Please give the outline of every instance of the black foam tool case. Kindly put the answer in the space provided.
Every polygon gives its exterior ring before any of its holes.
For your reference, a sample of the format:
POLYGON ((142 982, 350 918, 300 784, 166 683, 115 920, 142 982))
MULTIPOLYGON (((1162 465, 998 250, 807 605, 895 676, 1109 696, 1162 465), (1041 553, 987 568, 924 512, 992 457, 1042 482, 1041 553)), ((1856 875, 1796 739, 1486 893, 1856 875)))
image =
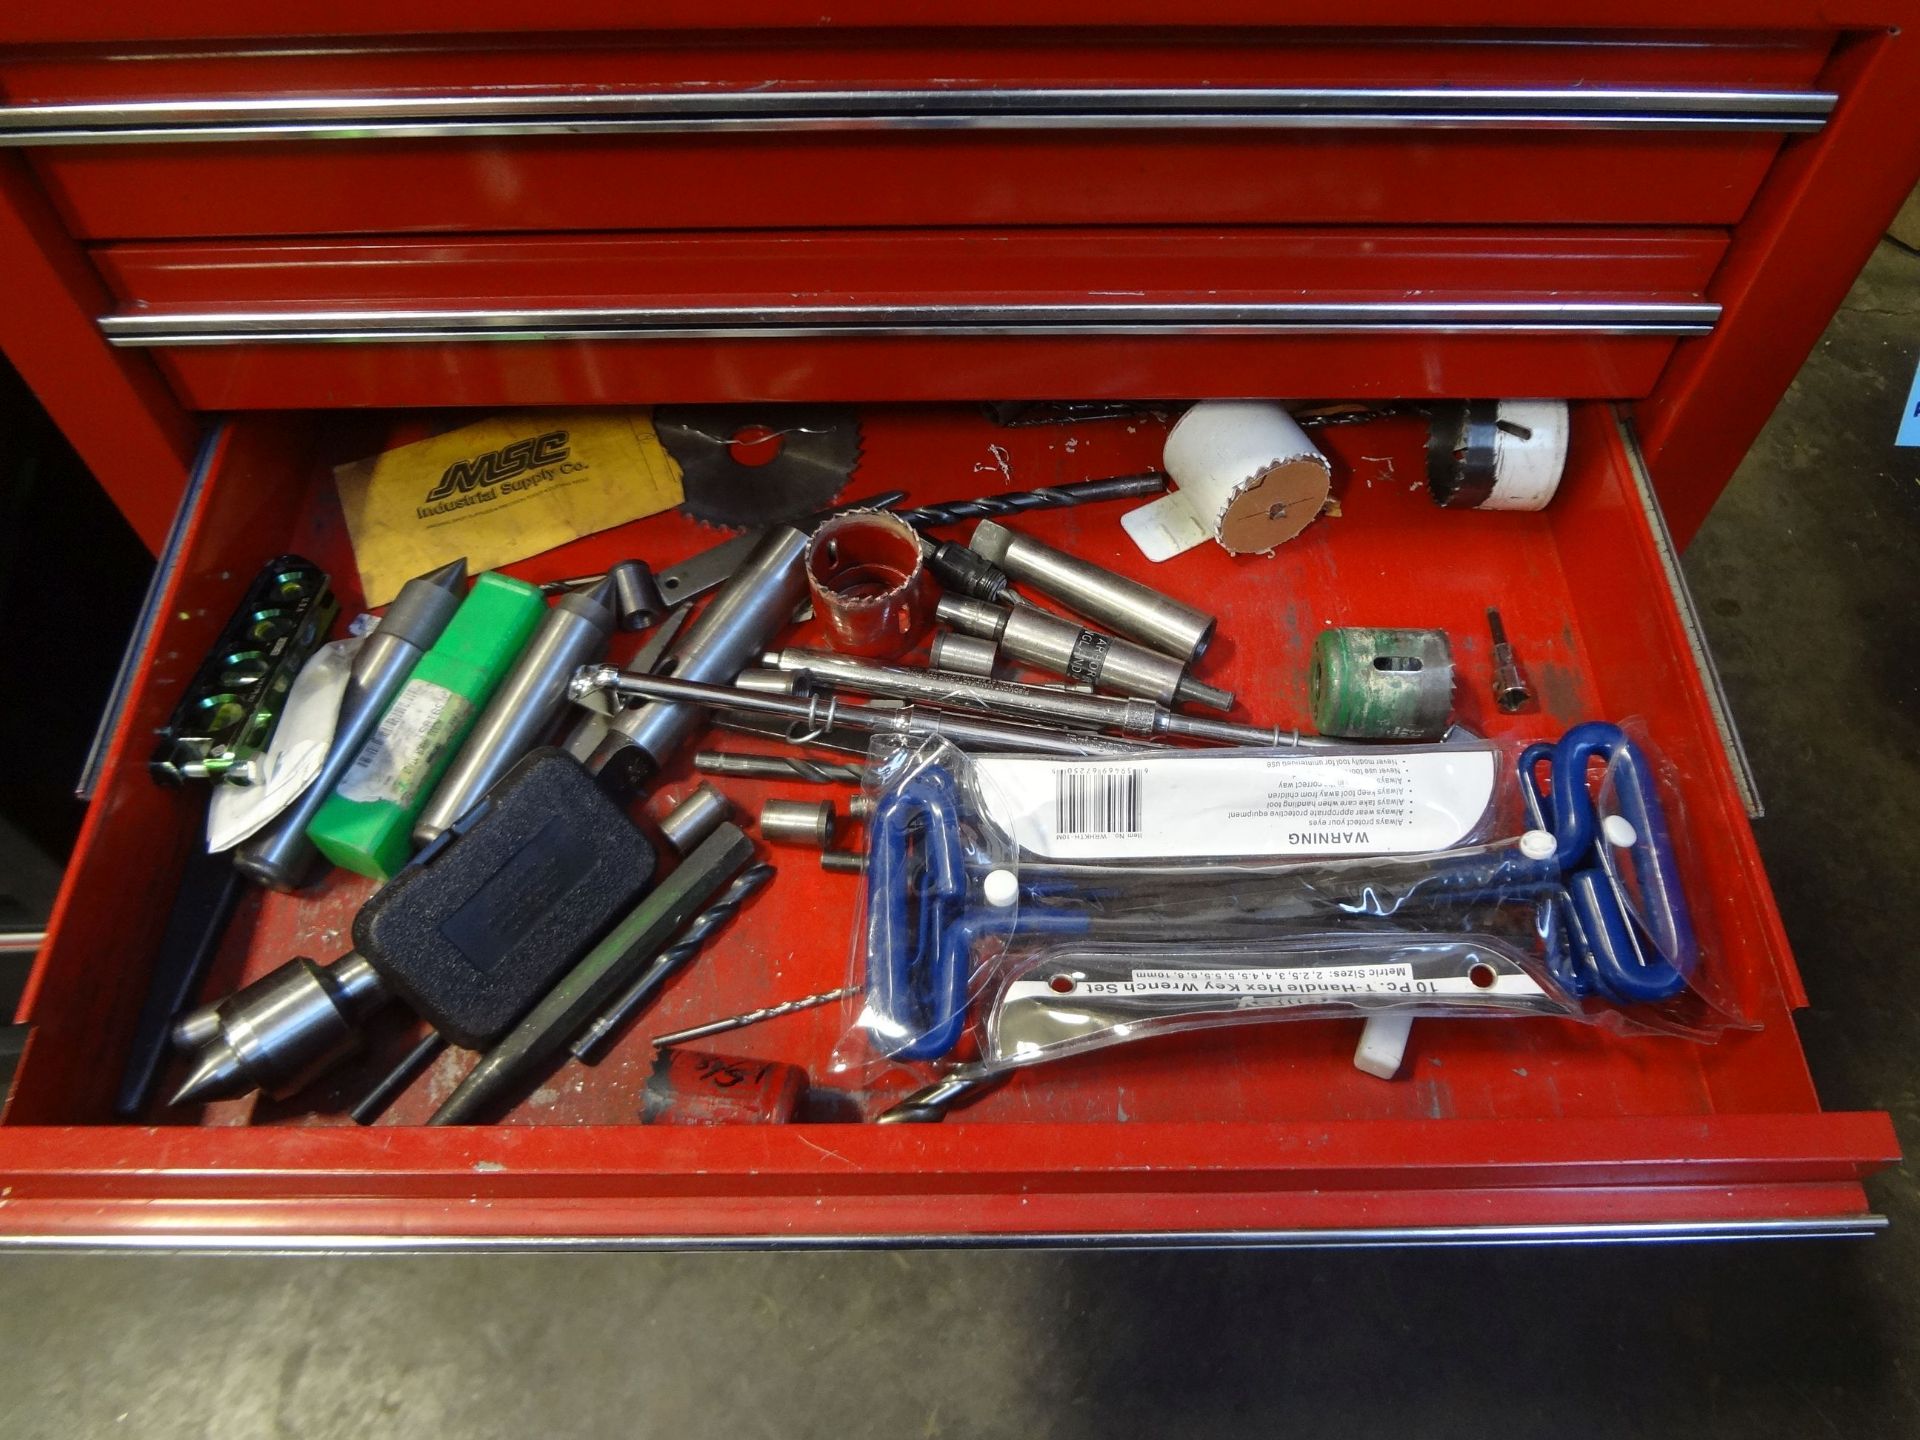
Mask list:
POLYGON ((527 755, 462 822, 434 841, 360 909, 353 926, 356 947, 394 990, 454 1045, 481 1049, 507 1031, 649 887, 657 857, 644 835, 571 756, 554 747, 527 755))

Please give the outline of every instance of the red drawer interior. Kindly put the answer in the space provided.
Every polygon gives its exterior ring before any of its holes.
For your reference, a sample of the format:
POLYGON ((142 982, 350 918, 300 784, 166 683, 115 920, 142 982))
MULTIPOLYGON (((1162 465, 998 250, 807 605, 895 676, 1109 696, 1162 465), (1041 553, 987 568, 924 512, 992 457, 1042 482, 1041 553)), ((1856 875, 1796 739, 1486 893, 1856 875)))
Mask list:
MULTIPOLYGON (((1252 132, 1203 128, 1165 131, 851 133, 807 135, 586 135, 75 146, 34 151, 34 165, 74 234, 86 239, 560 230, 1055 224, 1505 223, 1728 224, 1739 220, 1781 141, 1763 129, 1725 132, 1390 130, 1252 132)), ((1790 88, 1810 86, 1832 44, 1829 34, 1458 35, 1271 34, 1030 32, 991 40, 937 31, 915 35, 783 35, 589 43, 567 38, 270 49, 19 52, 0 71, 10 105, 48 105, 194 99, 791 88, 1271 86, 1275 87, 1790 88)))
MULTIPOLYGON (((1275 723, 1302 722, 1309 644, 1325 623, 1445 625, 1456 638, 1461 719, 1493 736, 1551 736, 1579 718, 1640 716, 1678 776, 1693 905, 1711 915, 1721 966, 1762 1028, 1711 1044, 1619 1036, 1560 1022, 1419 1022, 1405 1077, 1384 1083, 1351 1067, 1357 1024, 1315 1021, 1170 1037, 1030 1072, 941 1127, 832 1125, 668 1131, 633 1125, 652 1033, 842 983, 854 879, 819 872, 809 851, 774 851, 781 874, 598 1069, 561 1070, 500 1126, 446 1132, 417 1125, 468 1061, 450 1054, 374 1130, 352 1127, 340 1112, 412 1037, 396 1014, 358 1061, 296 1100, 154 1113, 151 1128, 102 1124, 152 945, 195 818, 191 797, 155 789, 143 770, 148 737, 256 565, 286 547, 314 556, 354 589, 328 468, 397 434, 384 418, 255 417, 232 422, 218 446, 148 667, 134 694, 25 1007, 34 1031, 0 1140, 0 1181, 12 1187, 0 1227, 33 1233, 525 1235, 788 1240, 816 1237, 1231 1235, 1390 1227, 1840 1224, 1864 1213, 1858 1176, 1897 1155, 1885 1116, 1821 1113, 1791 1024, 1800 989, 1610 411, 1581 411, 1568 476, 1553 507, 1532 516, 1437 511, 1422 492, 1419 425, 1404 420, 1321 432, 1338 463, 1340 509, 1270 558, 1232 558, 1210 546, 1153 569, 1137 557, 1108 506, 1031 517, 1021 527, 1209 605, 1221 620, 1203 675, 1238 691, 1247 712, 1275 723), (1541 714, 1507 718, 1489 703, 1483 609, 1498 604, 1541 693, 1541 714)), ((853 495, 898 486, 924 500, 1136 470, 1157 460, 1164 429, 1158 420, 1001 430, 970 409, 873 408, 853 495)), ((308 896, 247 898, 210 982, 216 993, 295 954, 335 956, 368 883, 338 874, 308 896)), ((511 567, 534 579, 581 572, 632 553, 666 565, 717 537, 676 515, 647 520, 511 567)), ((842 1017, 829 1008, 736 1033, 729 1050, 808 1064, 818 1080, 842 1017)), ((801 787, 724 782, 742 809, 801 787)), ((684 764, 667 774, 645 808, 656 814, 692 782, 684 764)))

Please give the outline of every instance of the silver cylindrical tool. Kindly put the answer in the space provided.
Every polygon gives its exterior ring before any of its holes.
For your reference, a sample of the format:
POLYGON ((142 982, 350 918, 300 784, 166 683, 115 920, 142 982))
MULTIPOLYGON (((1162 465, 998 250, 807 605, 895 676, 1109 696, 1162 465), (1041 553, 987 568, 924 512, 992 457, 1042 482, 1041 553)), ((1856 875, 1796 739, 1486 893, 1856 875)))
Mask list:
POLYGON ((651 568, 642 560, 626 560, 618 563, 604 573, 546 582, 539 587, 543 593, 550 596, 594 589, 603 581, 613 581, 613 601, 620 628, 627 631, 644 630, 657 623, 667 614, 669 607, 661 593, 651 568))
POLYGON ((1207 649, 1215 628, 1216 618, 1137 582, 989 520, 981 520, 970 539, 970 548, 1013 577, 1098 623, 1190 664, 1207 649))
POLYGON ((1448 635, 1443 630, 1340 627, 1321 631, 1315 640, 1308 690, 1316 728, 1326 735, 1371 740, 1427 741, 1440 739, 1449 727, 1452 709, 1453 665, 1448 635))
POLYGON ((801 678, 797 673, 765 668, 749 668, 741 672, 733 682, 738 688, 757 691, 764 693, 792 695, 802 688, 801 678))
POLYGON ((1497 706, 1503 713, 1516 713, 1532 701, 1532 693, 1525 674, 1517 658, 1498 610, 1489 608, 1487 614, 1491 636, 1494 667, 1493 691, 1497 706))
POLYGON ((1087 629, 1046 612, 1024 608, 1010 609, 948 594, 940 599, 935 610, 940 620, 964 632, 994 640, 1005 654, 1072 679, 1087 680, 1102 689, 1143 697, 1171 707, 1183 699, 1225 712, 1233 707, 1234 696, 1187 676, 1181 663, 1161 653, 1087 629))
POLYGON ((246 876, 272 889, 290 891, 302 885, 317 867, 319 853, 306 834, 308 824, 339 782, 418 661, 437 640, 465 596, 467 565, 463 558, 408 581, 358 651, 342 701, 328 753, 312 783, 271 822, 234 851, 234 863, 246 876))
POLYGON ((827 850, 820 855, 820 863, 823 871, 835 873, 864 874, 866 870, 866 857, 864 852, 847 850, 827 850))
POLYGON ((915 709, 890 700, 861 705, 815 694, 806 698, 774 696, 687 681, 672 677, 623 672, 612 666, 582 667, 569 689, 576 698, 598 688, 645 700, 666 700, 721 711, 731 710, 785 717, 799 725, 789 738, 798 744, 839 727, 860 731, 916 736, 938 736, 966 748, 1073 756, 1138 754, 1143 747, 1136 743, 915 709))
POLYGON ((850 797, 847 804, 847 811, 850 818, 864 821, 872 816, 877 804, 876 796, 862 792, 850 797))
POLYGON ((1108 729, 1144 737, 1162 734, 1231 745, 1279 745, 1299 743, 1297 732, 1187 716, 1139 698, 1074 693, 1005 681, 883 666, 826 651, 790 648, 762 657, 783 670, 804 672, 831 689, 910 699, 941 709, 992 713, 1035 722, 1108 729))
MULTIPOLYGON (((809 537, 789 525, 771 528, 662 664, 679 680, 705 684, 729 682, 786 626, 807 589, 801 562, 809 537)), ((649 703, 614 717, 586 767, 615 787, 633 789, 657 771, 700 723, 700 710, 692 704, 649 703)))
POLYGON ((799 781, 818 784, 862 784, 865 777, 865 767, 861 764, 819 760, 803 757, 762 756, 729 752, 701 751, 694 756, 693 765, 696 772, 799 781))
POLYGON ((187 1014, 176 1026, 175 1037, 195 1048, 195 1067, 170 1104, 198 1103, 240 1095, 258 1088, 279 1099, 292 1094, 359 1044, 361 1022, 390 998, 385 982, 359 952, 352 952, 326 967, 304 957, 295 958, 220 1002, 187 1014))
POLYGON ((606 578, 614 583, 615 602, 621 628, 628 631, 644 630, 657 623, 667 614, 669 608, 659 589, 651 568, 643 561, 627 560, 618 563, 608 571, 606 578))
POLYGON ((459 820, 523 757, 547 739, 567 706, 567 684, 575 668, 602 656, 616 624, 614 580, 609 576, 590 589, 560 594, 490 702, 414 826, 413 838, 418 847, 428 844, 459 820))
POLYGON ((684 856, 690 853, 730 815, 731 807, 726 798, 711 785, 703 783, 688 794, 660 821, 660 829, 670 845, 677 854, 684 856))
POLYGON ((929 668, 936 671, 994 678, 999 648, 992 640, 948 630, 937 632, 932 641, 928 664, 929 668))
POLYGON ((830 846, 835 828, 835 813, 831 803, 789 799, 769 799, 763 803, 759 819, 760 834, 769 842, 797 844, 823 850, 830 846))

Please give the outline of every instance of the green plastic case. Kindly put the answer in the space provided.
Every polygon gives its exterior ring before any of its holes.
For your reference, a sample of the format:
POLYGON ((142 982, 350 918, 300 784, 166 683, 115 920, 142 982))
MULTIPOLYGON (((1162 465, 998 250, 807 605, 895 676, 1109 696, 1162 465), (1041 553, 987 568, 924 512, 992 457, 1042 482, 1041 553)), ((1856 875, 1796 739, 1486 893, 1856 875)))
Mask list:
POLYGON ((535 586, 489 571, 479 576, 436 644, 421 659, 336 789, 320 806, 306 832, 327 860, 351 871, 385 881, 400 870, 412 855, 411 827, 491 697, 545 613, 545 599, 535 586))

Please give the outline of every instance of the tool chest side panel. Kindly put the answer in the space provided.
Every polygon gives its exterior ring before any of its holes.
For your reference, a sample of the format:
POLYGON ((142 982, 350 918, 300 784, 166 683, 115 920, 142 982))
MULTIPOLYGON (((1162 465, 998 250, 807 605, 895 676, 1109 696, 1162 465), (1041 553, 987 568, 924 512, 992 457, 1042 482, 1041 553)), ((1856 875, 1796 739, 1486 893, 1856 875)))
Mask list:
POLYGON ((147 362, 106 350, 94 324, 106 298, 98 275, 61 226, 25 164, 16 156, 0 154, 0 269, 8 278, 7 302, 0 306, 0 347, 84 460, 103 483, 142 541, 152 550, 163 544, 187 481, 197 427, 147 362))
POLYGON ((1676 544, 1687 545, 1823 330, 1900 205, 1920 178, 1920 123, 1916 123, 1914 97, 1920 93, 1920 6, 1912 6, 1893 29, 1848 38, 1822 76, 1843 98, 1821 134, 1788 148, 1761 190, 1711 291, 1728 312, 1715 336, 1684 347, 1639 415, 1649 460, 1676 544))

